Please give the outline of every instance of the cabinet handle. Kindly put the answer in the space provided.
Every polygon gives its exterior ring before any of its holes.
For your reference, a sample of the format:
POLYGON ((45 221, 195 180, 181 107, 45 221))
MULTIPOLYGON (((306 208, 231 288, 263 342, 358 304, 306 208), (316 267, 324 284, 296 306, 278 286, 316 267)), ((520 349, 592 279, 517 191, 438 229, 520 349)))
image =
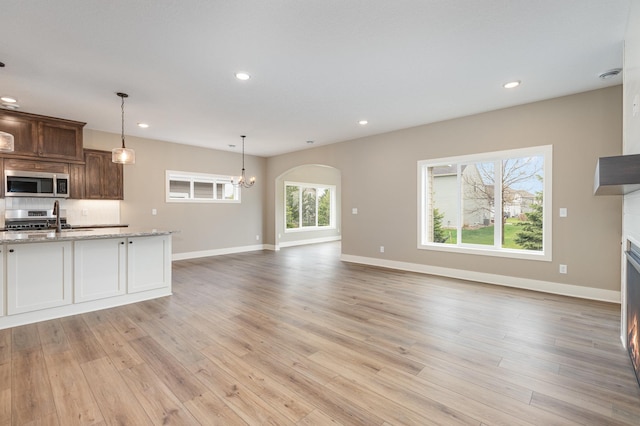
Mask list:
POLYGON ((12 253, 14 252, 14 249, 10 249, 9 252, 12 253))
POLYGON ((132 244, 133 242, 134 241, 129 241, 129 244, 132 244))
POLYGON ((124 245, 124 242, 120 242, 121 245, 124 245))

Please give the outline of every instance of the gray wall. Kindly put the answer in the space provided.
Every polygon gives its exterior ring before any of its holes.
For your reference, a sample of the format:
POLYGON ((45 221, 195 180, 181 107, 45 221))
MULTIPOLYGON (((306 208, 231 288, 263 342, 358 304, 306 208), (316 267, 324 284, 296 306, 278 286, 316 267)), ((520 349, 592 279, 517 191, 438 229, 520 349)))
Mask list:
MULTIPOLYGON (((239 175, 241 167, 241 155, 233 152, 219 151, 134 137, 127 137, 127 147, 136 150, 136 164, 124 166, 124 199, 121 203, 121 222, 136 226, 180 231, 173 235, 173 253, 178 254, 253 246, 263 244, 265 193, 265 158, 249 156, 245 160, 248 176, 256 176, 258 182, 251 188, 242 190, 240 203, 229 204, 217 203, 165 203, 165 170, 171 170, 230 175, 239 175), (157 215, 151 215, 152 209, 157 209, 157 215)), ((84 130, 84 147, 108 150, 120 144, 118 135, 90 130, 84 130)))
MULTIPOLYGON (((292 153, 267 159, 267 181, 272 182, 285 171, 302 164, 324 164, 340 169, 342 176, 342 254, 501 275, 616 291, 620 290, 621 197, 593 197, 594 168, 598 157, 621 154, 622 145, 622 87, 608 88, 388 133, 292 153), (553 262, 545 262, 459 254, 417 249, 417 161, 421 160, 542 145, 553 144, 553 262), (561 275, 558 271, 559 263, 568 265, 569 274, 561 275), (568 208, 568 218, 558 218, 559 207, 568 208), (351 215, 351 208, 358 208, 359 215, 351 215), (378 253, 381 245, 385 245, 385 253, 378 253)), ((275 203, 277 198, 272 185, 267 190, 265 212, 267 216, 265 235, 268 242, 275 241, 275 203)))
MULTIPOLYGON (((640 113, 633 114, 634 100, 640 99, 640 3, 632 2, 631 10, 625 40, 624 89, 624 154, 640 154, 640 113)), ((640 244, 640 190, 624 196, 624 223, 623 236, 632 238, 640 244)))
MULTIPOLYGON (((165 204, 165 169, 237 175, 241 161, 240 154, 132 137, 127 138, 127 146, 136 149, 137 165, 125 167, 125 198, 121 205, 121 221, 137 226, 179 230, 174 236, 174 254, 199 254, 276 246, 283 198, 277 191, 285 173, 292 172, 299 166, 322 165, 334 167, 340 175, 342 253, 348 255, 535 280, 613 291, 620 291, 620 246, 622 223, 622 197, 596 197, 592 195, 594 167, 598 156, 619 155, 622 150, 622 87, 603 89, 325 146, 269 158, 247 156, 247 171, 259 179, 255 187, 243 191, 241 204, 165 204), (546 262, 417 250, 417 160, 542 145, 553 144, 553 262, 546 262), (557 272, 560 263, 568 265, 569 273, 563 276, 557 272), (560 206, 568 209, 568 218, 557 217, 560 206), (351 215, 352 208, 358 208, 359 215, 351 215), (379 245, 385 245, 385 253, 379 253, 379 245), (153 208, 158 210, 157 216, 150 215, 153 208)), ((119 144, 118 135, 85 129, 86 148, 109 149, 119 144)))

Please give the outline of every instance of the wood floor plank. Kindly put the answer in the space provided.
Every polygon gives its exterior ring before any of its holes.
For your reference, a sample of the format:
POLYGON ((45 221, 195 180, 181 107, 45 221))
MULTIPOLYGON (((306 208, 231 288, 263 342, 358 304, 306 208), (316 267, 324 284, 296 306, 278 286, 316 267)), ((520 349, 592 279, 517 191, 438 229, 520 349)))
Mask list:
MULTIPOLYGON (((21 425, 48 419, 51 414, 55 416, 56 410, 55 403, 51 389, 42 351, 39 347, 38 349, 28 349, 15 352, 12 358, 11 376, 11 416, 13 425, 21 425)), ((20 328, 24 330, 28 329, 34 331, 37 341, 37 327, 20 328)), ((27 341, 22 339, 21 344, 27 341)), ((19 332, 19 336, 25 336, 19 332)))
POLYGON ((184 403, 185 406, 196 419, 199 422, 204 425, 219 426, 244 426, 249 425, 220 399, 209 392, 206 392, 184 403))
POLYGON ((139 403, 135 395, 126 384, 109 358, 105 356, 82 364, 81 367, 93 394, 100 408, 101 412, 109 424, 124 425, 153 425, 153 423, 139 403))
POLYGON ((40 348, 41 344, 37 324, 30 324, 11 329, 12 351, 15 352, 25 351, 40 348))
POLYGON ((59 320, 52 320, 50 321, 45 321, 37 324, 38 331, 42 349, 45 354, 50 354, 60 352, 65 352, 71 350, 71 348, 61 323, 59 320))
POLYGON ((118 370, 126 369, 143 363, 142 359, 125 338, 113 325, 110 321, 105 320, 105 316, 101 313, 89 313, 82 316, 91 329, 97 341, 118 370))
POLYGON ((63 425, 96 425, 104 420, 97 404, 93 397, 90 387, 72 351, 68 350, 64 352, 55 351, 45 354, 45 361, 59 420, 63 425))
POLYGON ((11 361, 12 351, 12 329, 4 329, 0 331, 0 364, 6 363, 11 361))
POLYGON ((309 403, 293 392, 256 368, 222 347, 217 347, 211 346, 204 349, 203 353, 210 361, 257 395, 294 423, 298 421, 312 411, 314 407, 309 403))
POLYGON ((619 305, 341 262, 339 242, 172 262, 173 296, 0 331, 0 426, 16 425, 92 423, 98 425, 128 424, 315 425, 390 425, 409 424, 476 425, 560 425, 583 424, 640 425, 640 389, 619 339, 619 305))
POLYGON ((175 333, 160 320, 151 319, 140 323, 140 326, 146 331, 149 336, 162 345, 163 348, 170 353, 183 365, 187 366, 195 363, 205 358, 197 349, 191 345, 189 340, 175 333))
POLYGON ((293 425, 294 423, 278 411, 272 408, 257 395, 250 390, 233 377, 223 371, 216 365, 208 359, 205 359, 192 366, 196 375, 212 394, 218 397, 248 424, 273 425, 293 425))
POLYGON ((143 408, 151 420, 153 424, 172 425, 184 425, 197 424, 197 421, 172 392, 155 374, 147 364, 140 364, 128 369, 121 371, 121 374, 131 390, 134 392, 143 408))
POLYGON ((11 376, 11 361, 0 364, 0 426, 7 426, 11 424, 11 414, 12 410, 11 405, 11 385, 12 381, 11 376))
POLYGON ((139 327, 140 320, 132 315, 132 311, 128 309, 128 306, 123 306, 103 311, 104 314, 116 330, 127 340, 134 340, 146 336, 146 332, 139 327))
POLYGON ((337 376, 331 382, 327 384, 327 388, 346 399, 353 399, 363 408, 379 416, 392 424, 426 425, 440 425, 438 420, 420 414, 373 391, 354 380, 345 379, 343 376, 337 376))
POLYGON ((249 354, 242 357, 255 365, 259 365, 261 369, 285 386, 290 388, 306 400, 313 401, 315 405, 333 419, 345 424, 381 424, 383 420, 374 414, 331 392, 327 391, 324 387, 303 375, 297 372, 293 372, 284 365, 271 358, 258 356, 253 354, 249 354))
POLYGON ((129 342, 140 356, 144 362, 148 364, 155 372, 160 379, 178 398, 182 402, 192 399, 205 391, 205 387, 201 384, 187 368, 178 362, 169 352, 164 349, 160 343, 154 340, 149 335, 129 342))
POLYGON ((320 426, 324 425, 339 426, 343 426, 343 424, 334 419, 331 418, 320 410, 316 409, 310 413, 302 419, 295 425, 300 426, 320 426))
POLYGON ((64 318, 61 321, 61 322, 70 345, 75 352, 79 363, 82 364, 104 357, 106 354, 93 333, 82 317, 78 315, 64 318))

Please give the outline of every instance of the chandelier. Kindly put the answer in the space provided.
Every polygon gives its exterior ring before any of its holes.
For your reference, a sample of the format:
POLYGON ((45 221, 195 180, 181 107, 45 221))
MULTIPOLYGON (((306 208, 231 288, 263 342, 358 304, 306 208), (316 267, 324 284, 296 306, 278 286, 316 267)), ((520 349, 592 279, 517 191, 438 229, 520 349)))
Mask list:
POLYGON ((246 136, 245 135, 241 135, 242 141, 242 168, 241 175, 237 183, 233 183, 234 185, 235 186, 245 188, 249 188, 254 185, 256 181, 256 177, 251 177, 248 182, 245 175, 244 152, 244 141, 246 136))

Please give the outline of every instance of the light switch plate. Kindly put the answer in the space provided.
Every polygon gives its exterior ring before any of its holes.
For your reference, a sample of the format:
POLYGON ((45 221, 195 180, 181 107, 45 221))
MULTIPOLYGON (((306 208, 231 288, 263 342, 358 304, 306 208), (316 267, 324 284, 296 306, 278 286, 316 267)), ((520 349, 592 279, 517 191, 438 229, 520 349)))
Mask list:
POLYGON ((559 216, 562 217, 567 217, 568 215, 568 213, 567 208, 560 208, 559 211, 559 216))

